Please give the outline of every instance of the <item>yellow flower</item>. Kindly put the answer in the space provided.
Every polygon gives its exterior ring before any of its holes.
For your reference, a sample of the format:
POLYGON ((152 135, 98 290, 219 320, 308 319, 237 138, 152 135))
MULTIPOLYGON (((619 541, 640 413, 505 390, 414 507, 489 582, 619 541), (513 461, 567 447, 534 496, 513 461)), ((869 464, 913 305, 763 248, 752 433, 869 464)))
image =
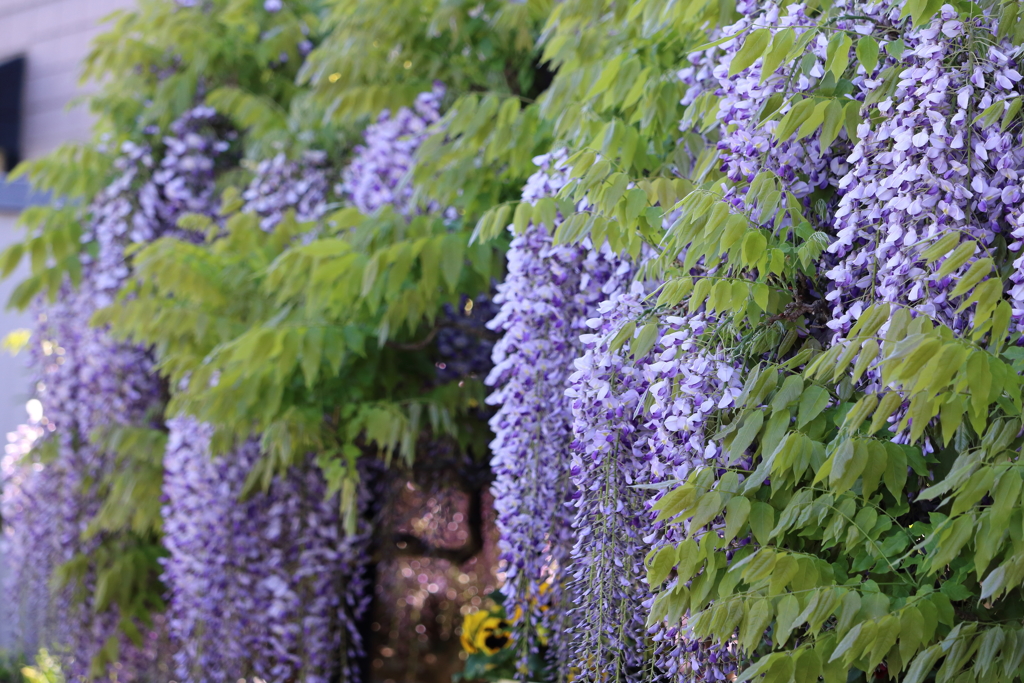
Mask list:
POLYGON ((475 634, 483 623, 491 616, 488 611, 480 610, 467 614, 464 618, 460 640, 465 651, 471 654, 479 652, 474 643, 475 634))
POLYGON ((510 638, 505 620, 487 611, 482 610, 465 615, 460 639, 465 652, 472 654, 481 653, 492 655, 498 652, 510 642, 510 638))

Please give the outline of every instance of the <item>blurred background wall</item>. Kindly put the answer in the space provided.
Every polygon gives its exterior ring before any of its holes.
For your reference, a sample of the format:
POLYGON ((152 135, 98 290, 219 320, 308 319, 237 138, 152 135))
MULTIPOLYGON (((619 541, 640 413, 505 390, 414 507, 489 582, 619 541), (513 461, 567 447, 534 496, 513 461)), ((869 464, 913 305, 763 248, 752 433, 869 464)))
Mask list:
MULTIPOLYGON (((27 206, 42 198, 32 195, 24 181, 7 183, 4 176, 18 159, 32 158, 45 154, 64 142, 88 139, 92 120, 85 106, 74 101, 88 91, 79 86, 79 76, 92 39, 100 30, 100 21, 115 10, 130 6, 134 0, 0 0, 0 148, 3 154, 3 165, 0 169, 0 251, 17 240, 21 229, 17 227, 18 214, 27 206)), ((24 354, 16 357, 0 349, 0 440, 25 419, 25 405, 29 390, 24 354)), ((14 330, 28 326, 28 313, 3 310, 11 291, 22 277, 16 275, 0 285, 0 338, 14 330)))

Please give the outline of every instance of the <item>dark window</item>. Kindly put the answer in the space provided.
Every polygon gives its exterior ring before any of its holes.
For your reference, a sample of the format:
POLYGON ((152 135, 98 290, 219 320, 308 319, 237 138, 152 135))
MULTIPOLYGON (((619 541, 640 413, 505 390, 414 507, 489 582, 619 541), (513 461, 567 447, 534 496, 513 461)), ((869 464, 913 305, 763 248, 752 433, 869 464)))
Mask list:
POLYGON ((25 63, 25 57, 19 57, 0 64, 0 150, 3 156, 3 171, 10 171, 21 160, 21 116, 25 63))

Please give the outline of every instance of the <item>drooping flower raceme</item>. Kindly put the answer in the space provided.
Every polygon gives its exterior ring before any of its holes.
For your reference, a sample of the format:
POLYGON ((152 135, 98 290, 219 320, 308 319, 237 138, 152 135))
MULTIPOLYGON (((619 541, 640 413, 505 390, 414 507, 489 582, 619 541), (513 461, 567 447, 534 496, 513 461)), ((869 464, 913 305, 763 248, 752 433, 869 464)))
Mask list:
MULTIPOLYGON (((523 233, 514 237, 508 253, 508 272, 494 299, 501 308, 489 327, 504 334, 493 350, 494 367, 486 383, 496 388, 487 401, 499 407, 490 423, 496 437, 491 445, 497 524, 501 534, 500 548, 507 579, 503 589, 507 597, 506 610, 511 615, 519 614, 520 646, 527 650, 537 647, 536 631, 552 627, 548 620, 564 616, 562 584, 571 541, 569 530, 570 513, 565 505, 569 492, 568 467, 571 415, 563 394, 573 358, 577 355, 575 296, 580 286, 578 270, 579 249, 552 245, 551 234, 555 226, 531 223, 523 233)), ((533 202, 557 192, 565 184, 564 155, 551 155, 534 160, 542 169, 532 176, 523 191, 523 200, 533 202)))
POLYGON ((261 217, 260 226, 265 230, 270 230, 279 223, 284 212, 289 209, 294 210, 296 219, 301 222, 316 221, 327 212, 331 195, 331 175, 327 167, 327 158, 325 152, 306 152, 299 161, 291 161, 283 154, 258 162, 255 171, 255 176, 241 196, 245 201, 242 211, 258 213, 261 217))
MULTIPOLYGON (((851 169, 839 184, 843 194, 834 221, 836 240, 829 248, 840 260, 827 274, 834 286, 828 295, 833 307, 832 329, 838 337, 847 332, 868 304, 881 301, 907 305, 961 331, 970 321, 970 312, 957 312, 958 302, 948 298, 959 277, 1002 234, 1009 242, 1024 235, 1020 222, 1021 204, 1020 176, 1024 160, 1019 133, 1000 130, 1001 117, 989 126, 977 114, 995 102, 1009 102, 1019 95, 1021 74, 1016 70, 1009 45, 990 44, 978 55, 972 45, 972 30, 992 23, 984 17, 965 23, 949 5, 928 26, 904 32, 901 37, 906 48, 898 65, 891 58, 882 65, 899 69, 895 91, 861 112, 881 114, 877 125, 860 124, 860 139, 849 158, 851 169), (948 276, 937 277, 938 265, 926 265, 920 253, 950 231, 977 242, 980 252, 948 276)), ((900 8, 885 3, 877 10, 881 26, 898 24, 900 8)), ((1018 327, 1024 319, 1024 288, 1017 286, 1010 291, 1018 327)), ((887 87, 883 79, 875 75, 862 81, 866 95, 887 87)))
MULTIPOLYGON (((147 350, 113 340, 105 331, 89 326, 93 312, 111 303, 129 276, 124 250, 129 244, 148 242, 162 235, 182 233, 176 226, 177 217, 187 211, 212 212, 215 160, 228 150, 228 142, 218 136, 213 125, 215 112, 202 107, 191 110, 173 123, 167 135, 150 148, 127 142, 115 166, 120 176, 94 200, 83 240, 96 244, 95 257, 84 253, 80 286, 66 285, 56 303, 39 306, 30 354, 52 457, 40 467, 29 470, 18 491, 4 490, 4 497, 19 496, 19 515, 6 519, 14 544, 27 549, 23 566, 15 568, 13 591, 22 596, 44 595, 56 569, 80 556, 86 557, 106 540, 104 533, 84 534, 103 502, 95 484, 106 480, 116 468, 115 457, 92 441, 98 431, 118 426, 159 428, 165 392, 147 350)), ((88 568, 40 606, 45 615, 37 636, 41 645, 61 645, 70 655, 62 662, 69 681, 89 680, 91 662, 110 637, 119 643, 116 674, 121 681, 161 677, 158 667, 164 637, 157 631, 144 629, 141 648, 122 634, 116 605, 98 612, 74 597, 82 587, 90 594, 97 576, 88 568)))
MULTIPOLYGON (((564 664, 571 653, 566 649, 567 609, 565 587, 572 543, 571 512, 567 505, 572 489, 569 467, 572 416, 569 401, 564 394, 573 361, 582 351, 579 336, 609 290, 611 280, 622 277, 623 262, 606 251, 596 252, 587 243, 577 246, 553 245, 554 226, 530 223, 522 233, 514 236, 508 255, 508 274, 495 299, 501 308, 489 327, 504 334, 494 347, 494 367, 486 382, 496 389, 487 401, 499 407, 490 424, 497 438, 492 442, 495 504, 507 579, 504 589, 509 614, 516 615, 520 650, 524 656, 538 647, 538 634, 548 635, 549 656, 564 664)), ((564 150, 534 159, 541 169, 527 180, 522 200, 533 203, 556 194, 569 179, 564 150)))
MULTIPOLYGON (((356 147, 354 157, 343 173, 339 192, 352 202, 355 207, 365 214, 373 213, 388 204, 399 214, 408 215, 414 211, 412 200, 414 191, 409 178, 415 152, 430 133, 428 128, 440 120, 440 107, 445 91, 442 85, 436 83, 433 89, 418 96, 412 108, 402 108, 396 112, 383 111, 376 122, 365 130, 365 144, 356 147)), ((449 210, 449 219, 456 215, 449 210)))
POLYGON ((599 307, 597 316, 586 321, 590 332, 581 336, 585 351, 577 361, 566 394, 572 401, 573 424, 572 465, 575 544, 572 551, 572 595, 574 603, 571 648, 577 681, 647 680, 643 664, 650 645, 646 638, 646 616, 642 606, 650 591, 645 584, 643 559, 648 549, 644 537, 648 531, 647 493, 636 486, 650 483, 646 431, 642 417, 642 399, 647 389, 640 362, 633 359, 628 348, 612 349, 611 342, 618 330, 643 312, 644 287, 639 283, 621 283, 599 307))
MULTIPOLYGON (((717 321, 703 313, 698 314, 670 316, 663 319, 652 358, 643 367, 644 379, 648 387, 646 417, 649 481, 653 484, 673 480, 683 480, 695 469, 701 467, 725 467, 721 446, 710 438, 721 412, 730 408, 742 389, 740 364, 720 348, 708 348, 702 337, 717 321)), ((651 638, 655 644, 655 666, 667 680, 696 681, 723 681, 736 670, 736 655, 728 646, 714 646, 692 638, 681 624, 661 623, 652 627, 651 638)), ((677 544, 688 525, 649 523, 646 539, 651 550, 677 544)), ((666 590, 674 587, 675 579, 670 578, 666 590)), ((653 596, 644 603, 649 609, 653 596)), ((662 587, 650 586, 651 591, 662 587)))
POLYGON ((327 497, 324 479, 312 461, 274 479, 269 489, 242 498, 247 477, 260 456, 258 442, 249 441, 225 455, 211 457, 208 446, 212 429, 184 416, 169 421, 170 434, 166 459, 164 519, 167 551, 164 578, 169 590, 169 627, 176 640, 175 673, 179 680, 194 683, 234 680, 254 676, 270 681, 300 680, 323 683, 334 680, 358 681, 358 659, 363 656, 363 644, 357 625, 369 603, 365 572, 367 534, 344 536, 337 497, 327 497))
POLYGON ((45 416, 30 415, 30 422, 20 425, 16 431, 8 434, 4 454, 0 460, 0 518, 5 523, 0 535, 0 593, 5 597, 0 603, 0 649, 12 652, 34 652, 39 648, 40 635, 47 627, 47 616, 50 603, 48 587, 45 582, 29 580, 32 575, 48 575, 52 570, 52 548, 42 547, 32 541, 45 536, 52 517, 57 514, 59 501, 47 487, 54 482, 55 478, 40 475, 45 464, 31 462, 28 454, 46 430, 45 416))

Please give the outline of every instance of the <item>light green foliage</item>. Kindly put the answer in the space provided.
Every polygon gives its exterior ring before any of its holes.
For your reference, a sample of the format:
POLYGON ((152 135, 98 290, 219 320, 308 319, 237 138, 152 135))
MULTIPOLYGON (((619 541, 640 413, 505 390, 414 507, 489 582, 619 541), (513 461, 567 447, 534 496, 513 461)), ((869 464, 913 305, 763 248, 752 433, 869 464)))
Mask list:
MULTIPOLYGON (((422 434, 451 437, 478 455, 485 453, 486 435, 477 418, 466 416, 484 401, 479 379, 430 388, 435 369, 426 357, 442 305, 485 291, 501 272, 501 243, 467 246, 469 234, 433 215, 403 218, 387 209, 369 218, 349 208, 330 213, 318 226, 297 224, 290 216, 268 234, 258 227, 256 216, 238 214, 237 190, 228 186, 221 218, 187 216, 182 226, 212 236, 206 245, 164 239, 138 252, 133 259, 141 284, 126 294, 126 303, 101 314, 96 322, 111 324, 118 334, 154 346, 173 390, 168 412, 192 414, 217 427, 213 448, 220 451, 238 439, 259 433, 267 457, 250 476, 250 486, 268 486, 273 475, 312 450, 347 509, 351 511, 355 457, 369 446, 410 463, 422 434)), ((374 2, 338 2, 321 14, 324 38, 303 67, 289 108, 231 85, 211 91, 206 101, 230 113, 237 126, 246 129, 245 147, 257 156, 284 130, 300 149, 333 126, 352 126, 381 111, 411 104, 414 97, 440 79, 456 97, 471 89, 509 93, 532 87, 534 25, 544 14, 544 4, 397 3, 387 12, 374 2)), ((474 171, 489 184, 487 201, 521 184, 528 171, 525 161, 500 177, 474 171)), ((425 202, 451 199, 421 190, 425 202)))
MULTIPOLYGON (((261 433, 268 458, 252 480, 267 485, 271 476, 313 449, 325 463, 336 457, 346 466, 335 470, 335 485, 354 475, 352 458, 363 445, 375 444, 389 458, 395 454, 410 462, 422 430, 473 440, 473 434, 456 428, 460 418, 482 403, 483 388, 478 379, 424 390, 436 370, 425 355, 441 304, 458 302, 459 293, 486 291, 500 271, 500 252, 491 245, 466 246, 468 233, 450 230, 440 219, 424 216, 408 221, 389 212, 365 218, 350 208, 328 215, 317 238, 304 243, 299 237, 315 226, 298 224, 290 213, 271 233, 261 229, 254 213, 226 216, 224 233, 205 246, 163 238, 138 252, 134 262, 142 285, 125 293, 126 302, 103 313, 100 320, 135 341, 156 344, 162 369, 176 388, 168 411, 190 413, 219 428, 214 448, 225 448, 235 439, 261 433)), ((203 221, 202 217, 186 217, 183 222, 203 221)))
POLYGON ((58 662, 47 650, 43 649, 36 656, 36 661, 35 666, 24 666, 20 671, 26 683, 64 683, 65 679, 58 662))
MULTIPOLYGON (((710 532, 678 546, 673 566, 684 582, 657 598, 651 619, 691 610, 693 627, 701 636, 726 638, 738 627, 740 644, 752 653, 759 647, 762 628, 771 624, 775 654, 765 653, 744 676, 744 680, 798 663, 799 681, 844 681, 850 667, 871 673, 883 659, 893 677, 909 669, 904 680, 919 680, 940 659, 939 681, 973 666, 971 680, 1010 680, 1022 674, 1021 627, 1013 625, 1020 608, 1019 586, 1024 576, 1019 570, 1021 470, 1015 463, 1020 440, 1021 380, 1009 363, 921 318, 879 307, 868 311, 850 337, 851 346, 868 352, 892 391, 878 397, 842 389, 853 355, 840 346, 818 356, 798 375, 776 365, 758 365, 749 375, 732 422, 720 433, 735 455, 753 451, 757 468, 740 483, 732 471, 719 479, 703 468, 658 503, 664 517, 691 518, 691 533, 725 511, 726 538, 710 532), (927 431, 937 450, 925 457, 917 446, 895 444, 876 432, 894 418, 901 431, 909 425, 914 443, 927 431), (752 533, 760 547, 744 547, 727 566, 720 556, 728 540, 752 533), (922 518, 909 506, 908 495, 920 490, 915 501, 937 501, 935 511, 922 518), (880 352, 874 336, 879 324, 892 320, 880 352), (754 423, 756 437, 744 432, 754 423)), ((659 577, 667 576, 670 564, 663 559, 659 577)))
MULTIPOLYGON (((31 266, 31 275, 17 286, 9 304, 23 309, 41 292, 53 297, 67 276, 77 285, 80 269, 79 252, 95 247, 80 240, 83 222, 89 220, 89 201, 114 178, 113 162, 124 140, 144 141, 144 129, 153 124, 163 130, 186 110, 199 104, 203 92, 243 129, 251 129, 259 134, 245 137, 246 148, 266 156, 283 147, 295 148, 299 126, 290 123, 285 113, 294 109, 297 121, 305 111, 296 97, 300 90, 295 81, 299 57, 297 45, 302 39, 319 40, 320 14, 325 11, 322 0, 293 3, 279 13, 253 12, 255 3, 244 0, 223 0, 188 9, 162 0, 142 0, 135 11, 113 13, 110 30, 98 37, 84 67, 83 80, 101 80, 106 85, 90 98, 100 142, 68 144, 47 156, 22 163, 11 177, 28 176, 35 188, 63 199, 64 203, 28 209, 19 220, 28 232, 24 241, 12 245, 0 255, 0 272, 6 277, 26 257, 31 266), (290 57, 285 64, 279 63, 282 52, 290 57)), ((336 129, 322 125, 306 145, 337 140, 336 129)))
MULTIPOLYGON (((691 156, 709 162, 710 154, 701 155, 705 142, 701 136, 687 133, 679 139, 680 101, 685 91, 676 74, 682 56, 703 42, 707 28, 730 22, 736 16, 732 3, 722 0, 681 3, 648 0, 632 3, 619 3, 602 0, 572 0, 561 3, 552 11, 542 34, 543 56, 557 72, 549 88, 519 115, 529 121, 535 108, 543 129, 552 131, 551 148, 566 147, 577 153, 572 159, 574 181, 559 194, 566 200, 588 195, 596 206, 582 215, 568 208, 562 215, 575 215, 559 236, 560 241, 575 242, 592 233, 636 253, 640 237, 655 239, 649 234, 661 217, 646 213, 649 203, 627 186, 632 179, 672 182, 680 173, 691 176, 691 156)), ((482 216, 477 224, 476 238, 488 239, 500 234, 513 207, 501 203, 482 216)), ((711 119, 715 102, 705 99, 702 103, 711 119)), ((497 128, 492 135, 499 140, 509 134, 497 128)), ((679 198, 693 188, 676 191, 679 198)))
POLYGON ((551 0, 528 0, 523 3, 468 0, 412 2, 405 0, 335 2, 324 23, 330 32, 322 47, 310 55, 299 78, 313 87, 313 100, 326 121, 345 122, 411 104, 416 95, 439 81, 447 87, 452 100, 442 132, 422 145, 413 178, 419 200, 431 199, 473 217, 495 202, 504 200, 533 170, 529 159, 545 150, 546 137, 533 109, 520 110, 546 85, 537 67, 534 44, 539 26, 550 13, 551 0))

